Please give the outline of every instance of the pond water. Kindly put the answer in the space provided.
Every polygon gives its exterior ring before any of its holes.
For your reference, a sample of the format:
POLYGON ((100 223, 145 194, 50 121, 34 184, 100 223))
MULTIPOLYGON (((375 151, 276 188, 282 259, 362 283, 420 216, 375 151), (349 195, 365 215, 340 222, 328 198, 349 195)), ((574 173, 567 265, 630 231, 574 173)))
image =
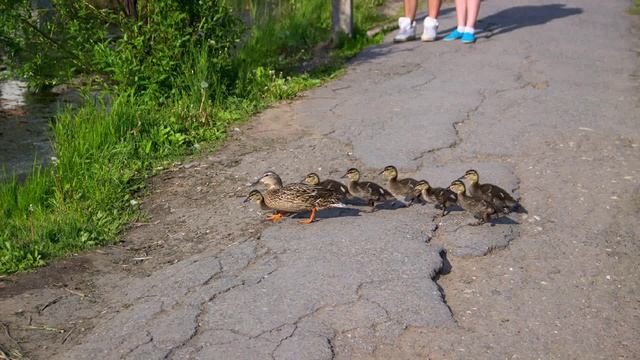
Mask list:
POLYGON ((50 161, 53 154, 52 145, 50 139, 50 121, 58 111, 65 106, 78 103, 77 96, 70 92, 64 94, 50 93, 33 94, 27 91, 26 84, 18 80, 0 81, 0 179, 15 175, 22 179, 32 170, 35 162, 46 166, 50 161))

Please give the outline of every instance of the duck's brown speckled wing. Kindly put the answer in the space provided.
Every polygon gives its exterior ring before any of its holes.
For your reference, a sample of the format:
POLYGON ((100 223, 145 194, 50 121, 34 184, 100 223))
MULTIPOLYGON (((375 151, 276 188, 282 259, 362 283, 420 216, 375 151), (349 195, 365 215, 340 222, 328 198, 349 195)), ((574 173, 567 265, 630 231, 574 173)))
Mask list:
POLYGON ((389 191, 385 189, 381 186, 375 183, 366 181, 368 182, 360 182, 359 184, 361 189, 369 195, 371 199, 378 201, 385 201, 395 199, 395 198, 389 191))
POLYGON ((405 178, 397 181, 404 186, 407 186, 413 189, 418 183, 418 181, 414 179, 410 178, 405 178))
POLYGON ((319 186, 333 191, 344 197, 349 195, 349 192, 347 186, 338 181, 329 179, 319 182, 319 186))
POLYGON ((285 185, 281 188, 267 191, 264 195, 266 205, 277 210, 289 212, 300 212, 309 211, 314 208, 321 209, 340 204, 340 200, 339 195, 332 191, 323 187, 297 183, 293 183, 285 185))
POLYGON ((496 206, 501 207, 505 206, 510 207, 516 205, 516 200, 507 192, 503 189, 498 186, 491 184, 487 183, 479 186, 479 191, 485 196, 483 196, 486 200, 494 202, 496 206))
POLYGON ((414 197, 414 189, 418 182, 417 180, 410 178, 405 178, 396 181, 395 183, 389 183, 389 190, 393 195, 398 197, 403 198, 407 201, 414 197))
POLYGON ((436 202, 445 206, 450 206, 457 203, 457 195, 452 191, 448 189, 442 188, 433 188, 432 194, 436 202))

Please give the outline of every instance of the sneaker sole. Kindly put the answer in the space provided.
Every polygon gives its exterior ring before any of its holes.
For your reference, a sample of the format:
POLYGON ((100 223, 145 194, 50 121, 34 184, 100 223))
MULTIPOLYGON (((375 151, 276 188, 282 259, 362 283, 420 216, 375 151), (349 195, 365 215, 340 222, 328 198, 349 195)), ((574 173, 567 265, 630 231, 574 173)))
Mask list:
POLYGON ((421 41, 424 42, 432 42, 436 40, 436 38, 421 38, 421 41))

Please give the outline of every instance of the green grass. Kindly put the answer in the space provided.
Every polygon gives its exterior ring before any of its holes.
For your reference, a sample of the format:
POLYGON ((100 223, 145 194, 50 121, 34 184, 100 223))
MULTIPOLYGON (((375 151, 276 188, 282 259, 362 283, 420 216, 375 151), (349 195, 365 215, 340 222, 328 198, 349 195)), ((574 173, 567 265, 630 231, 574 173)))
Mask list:
POLYGON ((630 13, 636 15, 640 15, 640 0, 634 0, 633 4, 629 10, 630 13))
POLYGON ((266 23, 254 30, 233 61, 236 75, 234 86, 217 83, 219 69, 212 67, 206 52, 193 51, 187 56, 182 88, 166 97, 150 91, 142 93, 124 88, 115 93, 104 92, 101 102, 89 97, 90 101, 75 111, 67 110, 58 116, 52 124, 55 155, 57 159, 52 166, 44 169, 36 167, 23 183, 13 178, 0 184, 0 273, 11 273, 41 266, 51 259, 93 247, 117 241, 128 223, 142 216, 138 206, 138 198, 144 195, 145 180, 185 156, 215 145, 224 139, 229 124, 239 121, 277 101, 294 97, 302 90, 315 86, 336 74, 343 62, 366 46, 382 38, 367 39, 364 32, 367 27, 381 20, 375 9, 381 0, 356 0, 356 38, 341 41, 331 55, 331 62, 309 74, 296 73, 300 62, 309 59, 313 47, 330 39, 329 2, 322 0, 309 0, 288 10, 283 19, 266 23))

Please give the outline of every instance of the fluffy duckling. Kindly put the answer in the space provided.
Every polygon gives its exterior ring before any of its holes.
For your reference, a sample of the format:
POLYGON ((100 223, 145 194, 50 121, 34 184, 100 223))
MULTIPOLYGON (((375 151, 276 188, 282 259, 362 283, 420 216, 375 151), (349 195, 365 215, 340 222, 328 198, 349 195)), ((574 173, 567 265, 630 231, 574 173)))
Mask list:
POLYGON ((349 193, 355 197, 357 197, 367 201, 369 206, 371 207, 370 212, 375 211, 375 202, 382 202, 395 199, 391 193, 379 185, 372 182, 365 181, 359 182, 360 174, 359 170, 355 168, 351 168, 341 177, 350 179, 347 185, 349 193))
POLYGON ((450 190, 445 188, 435 187, 431 187, 429 183, 425 180, 421 180, 416 184, 415 189, 415 196, 421 196, 425 202, 430 202, 434 203, 442 208, 442 216, 444 216, 448 213, 447 208, 456 204, 458 199, 456 193, 450 190))
POLYGON ((459 180, 454 180, 449 187, 450 190, 457 194, 457 203, 465 210, 471 213, 475 218, 479 219, 479 222, 472 225, 479 225, 490 220, 492 216, 497 214, 497 210, 494 205, 490 202, 482 199, 476 198, 466 195, 466 189, 464 183, 459 180))
POLYGON ((262 196, 264 198, 261 202, 256 194, 253 195, 253 201, 258 202, 262 207, 262 202, 267 207, 276 211, 277 213, 266 219, 276 222, 280 220, 285 213, 297 213, 310 211, 310 218, 300 221, 301 224, 308 224, 314 221, 317 210, 320 210, 332 207, 344 207, 340 200, 339 195, 332 191, 322 187, 307 185, 309 184, 294 183, 283 185, 280 177, 274 172, 268 171, 257 181, 266 186, 267 190, 262 196))
POLYGON ((509 212, 509 210, 518 206, 518 202, 505 190, 495 185, 487 183, 483 184, 479 184, 479 176, 476 170, 471 169, 466 172, 463 178, 469 181, 469 194, 473 197, 479 198, 491 202, 496 208, 501 209, 506 212, 509 212))
POLYGON ((314 173, 308 173, 303 181, 303 182, 309 185, 318 186, 331 190, 335 192, 341 196, 341 199, 345 199, 349 196, 349 192, 346 186, 340 182, 331 179, 327 179, 320 181, 318 174, 314 173))
POLYGON ((388 181, 387 187, 390 192, 397 198, 401 198, 407 201, 413 198, 414 193, 414 189, 418 182, 416 179, 408 178, 398 179, 398 172, 396 167, 389 165, 384 168, 379 174, 383 174, 388 181))

